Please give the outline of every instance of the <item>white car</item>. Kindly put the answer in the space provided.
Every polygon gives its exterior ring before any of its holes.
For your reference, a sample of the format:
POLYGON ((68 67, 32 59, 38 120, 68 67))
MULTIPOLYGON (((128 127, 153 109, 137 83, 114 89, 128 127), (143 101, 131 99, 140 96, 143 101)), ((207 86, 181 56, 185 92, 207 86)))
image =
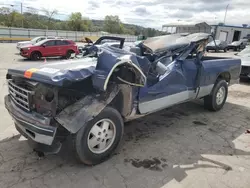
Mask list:
POLYGON ((248 78, 249 80, 250 76, 250 47, 246 47, 245 49, 240 52, 235 54, 236 56, 234 57, 239 58, 240 56, 241 60, 241 72, 240 77, 243 78, 248 78))
POLYGON ((26 41, 18 42, 16 47, 19 51, 20 49, 21 48, 27 46, 33 45, 40 41, 47 39, 63 39, 63 37, 46 36, 45 36, 38 36, 40 37, 36 37, 29 41, 26 41))

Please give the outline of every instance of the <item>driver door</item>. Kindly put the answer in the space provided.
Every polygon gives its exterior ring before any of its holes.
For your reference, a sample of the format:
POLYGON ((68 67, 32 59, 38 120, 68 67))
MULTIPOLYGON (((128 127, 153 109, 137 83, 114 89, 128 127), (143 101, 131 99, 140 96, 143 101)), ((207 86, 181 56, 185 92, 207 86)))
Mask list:
POLYGON ((205 44, 201 43, 195 47, 192 47, 184 53, 179 58, 175 60, 167 66, 167 71, 162 75, 158 77, 158 81, 154 84, 150 86, 148 85, 140 89, 139 96, 139 110, 141 114, 154 112, 171 106, 177 104, 190 100, 195 99, 199 91, 200 83, 200 76, 203 70, 203 65, 201 59, 198 54, 202 54, 205 48, 205 44))
POLYGON ((46 57, 57 56, 58 54, 58 45, 57 47, 56 42, 55 40, 52 40, 48 41, 44 43, 45 45, 46 46, 42 46, 41 45, 40 50, 44 57, 46 57))
POLYGON ((167 70, 164 75, 162 75, 158 78, 158 82, 151 86, 146 86, 140 89, 139 96, 139 110, 141 114, 154 112, 171 106, 188 100, 189 98, 189 92, 187 84, 187 79, 184 74, 182 68, 183 61, 174 61, 167 66, 167 70))

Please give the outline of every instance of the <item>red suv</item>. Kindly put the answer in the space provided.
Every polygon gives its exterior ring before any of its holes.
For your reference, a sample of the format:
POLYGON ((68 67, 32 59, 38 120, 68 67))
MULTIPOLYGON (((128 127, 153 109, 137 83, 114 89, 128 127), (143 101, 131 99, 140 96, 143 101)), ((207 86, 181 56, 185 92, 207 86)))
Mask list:
POLYGON ((46 39, 48 40, 43 40, 31 46, 27 46, 20 49, 20 55, 27 58, 34 60, 38 60, 42 57, 49 57, 60 56, 66 58, 70 58, 73 53, 77 54, 79 53, 77 45, 73 41, 69 40, 59 39, 46 39))

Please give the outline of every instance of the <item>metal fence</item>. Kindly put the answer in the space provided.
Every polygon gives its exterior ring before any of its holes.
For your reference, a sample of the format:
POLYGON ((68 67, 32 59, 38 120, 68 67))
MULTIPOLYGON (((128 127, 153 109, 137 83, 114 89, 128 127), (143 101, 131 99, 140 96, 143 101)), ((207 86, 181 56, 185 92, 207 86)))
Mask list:
POLYGON ((136 41, 137 37, 132 35, 111 34, 107 34, 103 32, 86 32, 74 31, 54 30, 34 29, 18 28, 14 28, 0 27, 0 41, 7 40, 5 41, 11 40, 9 41, 21 40, 25 40, 39 36, 57 36, 64 37, 71 40, 76 41, 81 41, 82 37, 98 38, 102 36, 116 36, 123 37, 125 38, 127 42, 132 42, 136 41))

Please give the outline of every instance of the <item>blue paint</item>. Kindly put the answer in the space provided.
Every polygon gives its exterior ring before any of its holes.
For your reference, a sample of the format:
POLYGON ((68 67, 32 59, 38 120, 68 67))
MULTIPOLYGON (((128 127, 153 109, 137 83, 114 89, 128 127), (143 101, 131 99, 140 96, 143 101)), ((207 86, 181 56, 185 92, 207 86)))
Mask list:
MULTIPOLYGON (((198 87, 213 85, 220 74, 224 72, 229 72, 231 81, 239 78, 240 73, 241 61, 240 59, 229 59, 199 60, 195 57, 190 59, 189 54, 195 48, 198 41, 194 42, 191 42, 188 46, 184 45, 179 54, 172 63, 166 65, 168 69, 164 76, 153 75, 149 74, 151 68, 158 59, 162 57, 156 54, 152 54, 150 60, 145 56, 137 56, 133 53, 106 45, 94 46, 90 46, 87 51, 91 54, 99 53, 98 54, 97 58, 83 58, 76 61, 64 61, 41 65, 34 65, 27 67, 23 67, 16 69, 9 69, 7 74, 23 77, 25 70, 32 68, 37 68, 40 70, 44 68, 50 68, 53 70, 58 70, 55 72, 44 72, 38 71, 33 74, 31 80, 33 80, 61 87, 83 80, 89 77, 92 78, 93 87, 100 91, 104 91, 105 83, 114 67, 120 63, 122 58, 126 55, 128 61, 130 61, 146 75, 147 81, 144 87, 133 87, 133 103, 137 103, 146 102, 172 95, 187 91, 193 91, 198 87), (200 77, 197 75, 199 69, 200 71, 200 77)), ((180 50, 180 46, 176 45, 176 50, 180 50)), ((139 48, 143 48, 140 44, 139 48)))

